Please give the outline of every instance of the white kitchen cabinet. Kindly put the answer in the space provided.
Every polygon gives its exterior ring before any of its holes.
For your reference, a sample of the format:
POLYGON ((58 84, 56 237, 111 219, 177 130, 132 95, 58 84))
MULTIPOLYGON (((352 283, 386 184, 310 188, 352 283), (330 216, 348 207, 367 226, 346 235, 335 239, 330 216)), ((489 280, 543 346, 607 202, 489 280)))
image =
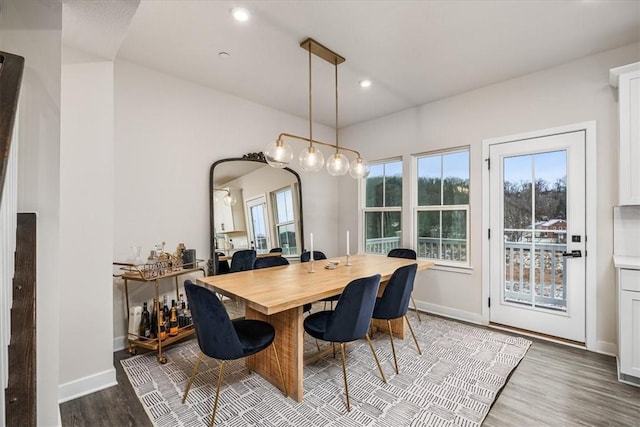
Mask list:
MULTIPOLYGON (((621 263, 617 263, 618 301, 618 353, 619 375, 620 380, 636 385, 640 385, 640 270, 621 267, 621 263)), ((628 267, 634 265, 625 265, 628 267)))
POLYGON ((610 84, 618 88, 619 100, 619 119, 620 123, 619 136, 619 196, 618 205, 640 205, 640 62, 616 68, 610 70, 610 84))
POLYGON ((223 202, 222 193, 218 199, 214 201, 214 218, 215 230, 217 234, 224 233, 241 232, 246 230, 244 208, 241 189, 233 189, 229 188, 231 195, 236 201, 235 205, 230 205, 223 202))

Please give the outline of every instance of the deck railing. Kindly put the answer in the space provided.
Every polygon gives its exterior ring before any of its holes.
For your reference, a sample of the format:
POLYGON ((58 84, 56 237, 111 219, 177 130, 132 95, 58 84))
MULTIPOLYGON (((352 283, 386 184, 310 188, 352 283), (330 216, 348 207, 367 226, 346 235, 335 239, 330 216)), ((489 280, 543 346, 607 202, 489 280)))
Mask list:
POLYGON ((565 311, 566 309, 567 290, 566 285, 566 259, 562 254, 568 246, 563 243, 538 243, 504 242, 505 248, 504 259, 505 263, 504 286, 504 296, 506 301, 565 311))

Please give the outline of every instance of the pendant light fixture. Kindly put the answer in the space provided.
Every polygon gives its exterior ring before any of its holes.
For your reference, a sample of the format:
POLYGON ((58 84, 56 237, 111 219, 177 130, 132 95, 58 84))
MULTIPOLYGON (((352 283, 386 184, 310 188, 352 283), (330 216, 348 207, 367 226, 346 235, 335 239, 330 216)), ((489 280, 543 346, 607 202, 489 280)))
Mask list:
POLYGON ((298 156, 300 167, 305 171, 313 172, 321 170, 325 162, 322 152, 318 149, 317 145, 333 148, 333 152, 327 160, 326 167, 329 174, 335 176, 345 175, 348 170, 353 178, 363 178, 369 175, 368 163, 360 155, 359 151, 339 146, 338 137, 338 65, 346 60, 344 58, 309 37, 299 45, 309 52, 308 58, 309 94, 309 138, 282 132, 274 143, 268 144, 263 151, 268 164, 274 167, 281 168, 288 166, 294 156, 290 145, 286 142, 284 138, 308 142, 309 144, 298 156), (334 65, 335 73, 335 145, 313 139, 312 77, 312 53, 334 65), (349 159, 343 152, 351 152, 356 158, 350 163, 349 159))
MULTIPOLYGON (((214 188, 213 191, 224 192, 225 194, 222 199, 224 204, 229 205, 227 206, 232 206, 236 205, 237 201, 237 198, 232 195, 229 189, 214 188)), ((215 199, 217 200, 217 196, 215 199)))

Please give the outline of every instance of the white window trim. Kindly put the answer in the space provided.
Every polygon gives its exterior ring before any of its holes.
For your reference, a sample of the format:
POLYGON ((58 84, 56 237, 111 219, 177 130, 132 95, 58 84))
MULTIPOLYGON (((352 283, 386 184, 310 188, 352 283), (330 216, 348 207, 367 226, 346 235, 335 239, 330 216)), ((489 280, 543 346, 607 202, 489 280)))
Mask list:
POLYGON ((366 178, 358 180, 358 195, 359 205, 358 226, 358 253, 365 253, 366 246, 365 243, 365 212, 375 212, 394 211, 401 212, 401 245, 403 245, 406 231, 406 223, 404 220, 404 196, 407 189, 405 175, 405 163, 402 156, 398 156, 368 162, 370 166, 387 163, 396 162, 400 162, 402 169, 402 197, 401 206, 389 207, 366 207, 366 178))
POLYGON ((465 271, 472 268, 471 261, 471 236, 470 232, 471 192, 471 146, 461 146, 452 148, 412 154, 411 177, 410 187, 411 195, 412 218, 411 237, 411 245, 417 251, 418 228, 417 217, 418 212, 425 211, 462 210, 466 210, 467 214, 466 228, 467 244, 467 255, 466 262, 461 262, 448 260, 429 258, 423 258, 434 262, 435 268, 442 267, 446 271, 455 271, 458 269, 465 271), (423 157, 458 153, 465 152, 469 153, 469 203, 464 205, 440 205, 418 206, 418 189, 417 185, 418 175, 418 160, 423 157))

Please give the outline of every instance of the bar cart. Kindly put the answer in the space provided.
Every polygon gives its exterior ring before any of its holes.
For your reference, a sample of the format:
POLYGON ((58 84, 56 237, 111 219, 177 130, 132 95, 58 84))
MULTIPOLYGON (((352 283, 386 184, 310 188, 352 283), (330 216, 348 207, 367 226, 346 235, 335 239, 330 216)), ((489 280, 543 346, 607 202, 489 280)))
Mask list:
MULTIPOLYGON (((152 307, 152 312, 155 311, 157 315, 157 324, 160 324, 159 279, 174 277, 175 281, 176 297, 176 302, 179 298, 179 284, 178 280, 179 276, 199 271, 203 273, 203 277, 206 276, 205 267, 200 265, 205 260, 195 260, 193 264, 187 268, 180 266, 172 266, 161 263, 151 264, 138 264, 118 262, 113 262, 113 265, 119 267, 120 273, 112 276, 124 279, 127 320, 130 316, 129 297, 129 281, 147 284, 153 284, 155 289, 155 307, 152 307)), ((174 336, 169 336, 161 340, 158 335, 156 338, 147 338, 136 335, 132 335, 127 332, 129 347, 128 349, 129 353, 135 355, 138 347, 144 348, 153 351, 157 351, 157 360, 162 364, 166 363, 167 359, 162 354, 162 349, 171 344, 194 334, 195 332, 193 324, 179 328, 178 334, 174 336)))

